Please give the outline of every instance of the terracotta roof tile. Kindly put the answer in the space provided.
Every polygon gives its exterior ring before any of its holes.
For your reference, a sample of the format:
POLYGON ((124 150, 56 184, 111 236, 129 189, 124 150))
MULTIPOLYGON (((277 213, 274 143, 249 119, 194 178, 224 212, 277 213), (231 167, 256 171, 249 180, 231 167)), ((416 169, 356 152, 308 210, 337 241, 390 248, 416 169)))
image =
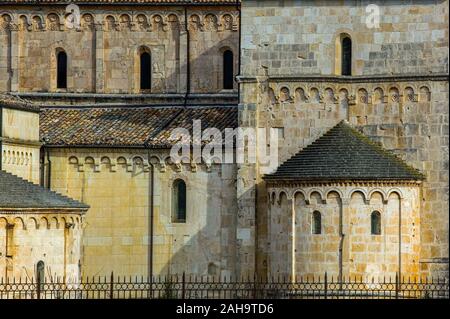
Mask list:
POLYGON ((60 146, 108 146, 141 147, 147 142, 150 147, 170 147, 173 143, 169 138, 173 129, 180 127, 192 130, 193 120, 201 120, 202 128, 215 127, 222 131, 228 127, 233 128, 237 127, 237 107, 233 106, 187 107, 129 107, 91 108, 80 108, 74 109, 52 108, 42 109, 40 119, 41 124, 40 129, 41 138, 47 145, 60 146))

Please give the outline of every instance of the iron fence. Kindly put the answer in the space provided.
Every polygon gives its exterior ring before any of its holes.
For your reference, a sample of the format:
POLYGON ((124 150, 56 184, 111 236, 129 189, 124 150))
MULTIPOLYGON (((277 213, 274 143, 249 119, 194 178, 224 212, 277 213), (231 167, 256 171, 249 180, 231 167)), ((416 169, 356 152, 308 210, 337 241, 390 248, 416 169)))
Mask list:
POLYGON ((294 279, 286 277, 272 278, 266 281, 260 278, 244 279, 203 277, 205 276, 165 276, 149 278, 143 277, 119 277, 112 275, 107 277, 84 278, 71 282, 62 278, 52 278, 45 281, 26 280, 0 280, 0 299, 413 299, 422 298, 449 299, 449 287, 448 278, 441 279, 415 278, 373 278, 366 280, 359 278, 336 278, 325 275, 317 277, 299 277, 294 279))

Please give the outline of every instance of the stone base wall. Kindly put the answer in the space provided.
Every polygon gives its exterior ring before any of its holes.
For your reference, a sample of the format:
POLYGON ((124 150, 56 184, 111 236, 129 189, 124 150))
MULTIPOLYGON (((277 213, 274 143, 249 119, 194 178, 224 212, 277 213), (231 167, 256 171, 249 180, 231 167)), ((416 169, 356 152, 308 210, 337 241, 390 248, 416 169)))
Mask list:
MULTIPOLYGON (((86 218, 86 224, 83 242, 83 275, 101 274, 106 276, 113 270, 116 275, 148 275, 150 270, 149 264, 150 244, 149 231, 150 227, 151 171, 148 160, 148 153, 144 150, 108 149, 51 149, 52 171, 52 189, 91 205, 86 218)), ((183 274, 197 274, 232 275, 235 271, 236 228, 235 169, 232 165, 214 165, 210 167, 191 165, 172 166, 166 163, 167 151, 151 151, 150 163, 154 165, 154 189, 153 275, 183 274), (174 223, 172 219, 172 183, 179 178, 183 179, 187 187, 187 214, 186 223, 174 223)))
POLYGON ((81 253, 81 242, 83 231, 83 217, 80 213, 63 211, 8 211, 0 208, 0 277, 5 278, 29 279, 36 278, 36 266, 39 261, 44 262, 44 273, 47 281, 54 280, 58 277, 63 278, 68 282, 76 280, 80 277, 81 253))
POLYGON ((267 246, 269 258, 268 276, 322 276, 326 273, 336 279, 340 276, 376 279, 386 277, 395 278, 396 273, 400 272, 402 276, 414 278, 425 274, 420 272, 420 187, 416 186, 385 185, 374 183, 370 186, 363 183, 341 183, 343 184, 309 185, 293 187, 272 185, 268 188, 270 201, 270 209, 268 221, 269 235, 267 246), (381 215, 381 232, 378 236, 371 233, 371 214, 376 211, 381 215), (313 212, 321 214, 321 234, 313 233, 313 212))

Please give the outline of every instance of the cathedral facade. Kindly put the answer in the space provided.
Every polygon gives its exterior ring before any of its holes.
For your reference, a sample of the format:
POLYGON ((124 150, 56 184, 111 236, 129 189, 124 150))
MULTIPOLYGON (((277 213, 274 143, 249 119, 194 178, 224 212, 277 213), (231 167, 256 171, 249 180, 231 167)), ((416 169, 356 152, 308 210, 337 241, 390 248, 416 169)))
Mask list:
MULTIPOLYGON (((448 275, 448 1, 412 1, 406 4, 386 2, 369 8, 359 2, 194 0, 54 1, 0 0, 0 143, 1 157, 0 194, 0 276, 21 276, 41 272, 43 264, 53 269, 45 274, 71 277, 101 275, 162 275, 183 273, 216 276, 321 275, 325 272, 338 276, 448 275), (259 163, 224 163, 192 160, 178 163, 171 160, 172 132, 179 128, 194 132, 198 121, 203 129, 217 129, 219 133, 240 127, 278 131, 278 168, 268 173, 259 163)), ((261 136, 256 136, 256 146, 269 143, 261 136)))

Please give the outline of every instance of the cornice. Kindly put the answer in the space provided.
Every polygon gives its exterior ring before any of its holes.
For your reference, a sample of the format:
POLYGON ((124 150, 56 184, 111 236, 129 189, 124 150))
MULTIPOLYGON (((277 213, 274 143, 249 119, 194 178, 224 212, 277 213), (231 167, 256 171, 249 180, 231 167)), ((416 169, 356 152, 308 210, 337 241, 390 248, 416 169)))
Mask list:
MULTIPOLYGON (((423 81, 448 81, 449 74, 441 73, 434 74, 410 74, 388 75, 374 75, 352 76, 321 75, 309 75, 301 76, 285 75, 269 76, 265 77, 268 81, 279 82, 324 82, 347 83, 366 83, 389 82, 400 82, 423 81)), ((240 76, 237 78, 239 83, 256 83, 262 77, 258 76, 240 76)))

